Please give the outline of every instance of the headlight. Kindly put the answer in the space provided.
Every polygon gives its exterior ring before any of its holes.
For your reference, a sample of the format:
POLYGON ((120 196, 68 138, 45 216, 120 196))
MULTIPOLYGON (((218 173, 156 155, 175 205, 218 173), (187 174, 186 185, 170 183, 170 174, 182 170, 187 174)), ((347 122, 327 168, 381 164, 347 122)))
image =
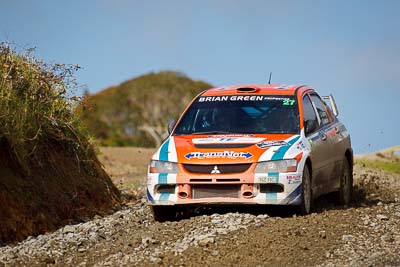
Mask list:
POLYGON ((152 160, 150 163, 150 167, 149 169, 150 173, 177 173, 178 171, 178 164, 173 162, 164 161, 152 160))
POLYGON ((258 163, 255 169, 255 173, 259 173, 278 172, 295 172, 297 169, 297 160, 293 159, 290 159, 286 160, 281 160, 262 162, 258 163))

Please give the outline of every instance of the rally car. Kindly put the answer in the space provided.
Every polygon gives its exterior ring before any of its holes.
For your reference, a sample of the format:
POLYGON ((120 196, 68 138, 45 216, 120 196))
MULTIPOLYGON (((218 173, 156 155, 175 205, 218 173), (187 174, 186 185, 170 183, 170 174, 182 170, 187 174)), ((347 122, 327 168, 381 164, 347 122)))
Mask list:
POLYGON ((209 205, 296 205, 302 214, 308 214, 312 209, 313 199, 321 195, 336 191, 338 202, 344 205, 349 204, 352 193, 352 182, 353 153, 349 133, 343 124, 338 119, 338 112, 336 104, 332 96, 322 97, 311 87, 302 85, 272 85, 268 84, 224 87, 210 89, 201 93, 192 100, 177 122, 169 125, 169 136, 153 156, 148 168, 147 185, 147 198, 153 210, 155 219, 160 221, 174 218, 177 209, 209 205))

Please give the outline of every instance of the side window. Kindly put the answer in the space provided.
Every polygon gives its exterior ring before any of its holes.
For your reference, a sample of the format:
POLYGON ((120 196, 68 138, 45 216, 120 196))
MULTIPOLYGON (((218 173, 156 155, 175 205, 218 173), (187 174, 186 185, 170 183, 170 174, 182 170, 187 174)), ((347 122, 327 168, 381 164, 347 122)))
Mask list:
POLYGON ((317 121, 317 117, 316 115, 312 104, 311 101, 307 95, 303 97, 303 105, 304 121, 317 121))
POLYGON ((303 97, 303 112, 305 128, 305 134, 307 135, 313 133, 318 127, 318 122, 316 114, 310 98, 307 95, 303 97))
POLYGON ((326 107, 322 101, 317 95, 313 94, 311 96, 312 100, 315 105, 319 116, 321 120, 321 125, 329 124, 331 121, 331 120, 328 116, 328 114, 326 110, 326 107))

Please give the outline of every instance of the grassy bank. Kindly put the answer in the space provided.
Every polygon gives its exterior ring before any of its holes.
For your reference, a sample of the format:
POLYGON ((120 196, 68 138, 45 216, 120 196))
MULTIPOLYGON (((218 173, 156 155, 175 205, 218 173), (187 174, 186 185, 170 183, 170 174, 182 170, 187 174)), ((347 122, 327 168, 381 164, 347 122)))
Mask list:
POLYGON ((76 87, 73 76, 78 66, 58 64, 48 64, 34 58, 32 50, 18 52, 9 45, 2 43, 0 47, 0 203, 0 243, 19 240, 29 235, 33 235, 54 229, 61 225, 99 214, 110 212, 115 205, 119 203, 119 193, 100 164, 88 136, 81 126, 79 119, 74 115, 73 111, 78 99, 71 94, 76 87))
POLYGON ((393 173, 400 174, 400 161, 398 162, 394 161, 394 162, 387 161, 374 159, 357 159, 354 163, 361 165, 359 166, 371 168, 384 171, 393 173))
POLYGON ((88 160, 91 156, 91 147, 86 135, 80 126, 79 121, 72 113, 77 98, 67 96, 77 87, 72 74, 77 70, 78 66, 71 66, 59 64, 47 64, 34 58, 31 49, 17 54, 8 44, 1 44, 0 50, 0 140, 2 148, 7 150, 14 163, 28 172, 30 164, 40 164, 40 159, 35 157, 37 151, 50 140, 66 145, 69 150, 73 150, 79 159, 88 160))

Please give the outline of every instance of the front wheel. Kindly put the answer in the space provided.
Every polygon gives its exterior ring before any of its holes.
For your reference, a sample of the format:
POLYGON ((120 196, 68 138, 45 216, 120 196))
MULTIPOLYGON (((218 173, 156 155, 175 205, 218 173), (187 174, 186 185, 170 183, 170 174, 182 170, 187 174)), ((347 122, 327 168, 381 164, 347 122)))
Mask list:
POLYGON ((346 206, 350 204, 352 196, 353 188, 353 178, 352 169, 348 160, 345 158, 343 162, 343 169, 342 174, 340 178, 340 186, 338 194, 337 201, 339 205, 344 205, 346 206))
POLYGON ((305 165, 303 173, 302 183, 301 188, 302 186, 301 195, 301 201, 302 201, 299 207, 299 210, 302 215, 306 215, 310 213, 312 209, 312 202, 313 202, 311 186, 311 177, 309 169, 307 165, 305 165))

